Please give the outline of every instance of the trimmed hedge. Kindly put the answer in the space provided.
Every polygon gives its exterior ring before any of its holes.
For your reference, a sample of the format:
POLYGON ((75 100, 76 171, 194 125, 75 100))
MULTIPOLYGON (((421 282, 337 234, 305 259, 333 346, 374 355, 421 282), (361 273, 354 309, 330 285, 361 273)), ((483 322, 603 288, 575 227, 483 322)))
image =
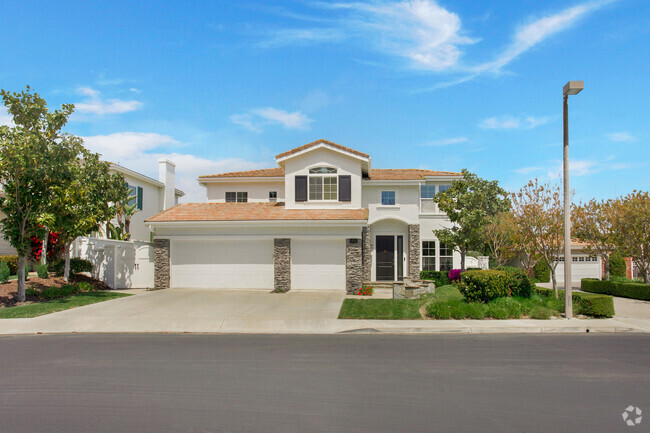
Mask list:
POLYGON ((541 282, 550 282, 551 274, 550 269, 547 264, 545 260, 540 260, 535 264, 534 268, 534 272, 535 278, 541 282))
MULTIPOLYGON (((613 297, 605 294, 599 294, 579 292, 572 292, 573 302, 573 310, 574 314, 581 314, 595 317, 606 318, 610 318, 614 316, 615 312, 614 308, 613 297)), ((553 290, 544 288, 536 287, 536 292, 543 296, 553 296, 553 290)), ((559 290, 559 295, 561 299, 564 299, 564 290, 559 290)))
POLYGON ((610 276, 622 277, 626 277, 626 269, 627 271, 626 263, 624 258, 619 256, 610 256, 610 276))
POLYGON ((0 260, 2 260, 6 262, 8 266, 10 271, 10 275, 17 275, 17 268, 18 256, 16 255, 3 255, 5 256, 0 256, 0 260))
POLYGON ((610 295, 634 299, 650 301, 650 285, 634 283, 626 283, 610 281, 603 281, 595 279, 588 279, 586 278, 581 280, 581 290, 587 292, 610 295))
POLYGON ((450 284, 449 278, 448 277, 448 273, 443 271, 420 271, 420 278, 423 280, 429 280, 433 281, 436 287, 439 287, 450 284))
MULTIPOLYGON (((88 260, 83 259, 79 258, 70 258, 70 275, 71 275, 83 272, 92 272, 93 268, 92 262, 88 260)), ((61 276, 64 274, 65 260, 62 260, 51 263, 51 269, 57 276, 61 276)))
POLYGON ((492 270, 483 270, 481 271, 467 271, 461 274, 461 282, 458 286, 459 290, 469 302, 487 302, 500 297, 508 296, 509 292, 509 286, 510 278, 506 271, 492 270))

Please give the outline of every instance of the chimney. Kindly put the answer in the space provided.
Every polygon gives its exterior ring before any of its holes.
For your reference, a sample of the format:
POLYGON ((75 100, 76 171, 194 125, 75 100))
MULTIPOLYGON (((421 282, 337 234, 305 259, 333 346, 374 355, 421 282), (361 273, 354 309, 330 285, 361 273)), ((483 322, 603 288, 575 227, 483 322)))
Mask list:
POLYGON ((171 161, 165 158, 161 158, 159 161, 159 181, 164 184, 163 205, 163 210, 169 209, 176 204, 175 197, 175 164, 171 161))

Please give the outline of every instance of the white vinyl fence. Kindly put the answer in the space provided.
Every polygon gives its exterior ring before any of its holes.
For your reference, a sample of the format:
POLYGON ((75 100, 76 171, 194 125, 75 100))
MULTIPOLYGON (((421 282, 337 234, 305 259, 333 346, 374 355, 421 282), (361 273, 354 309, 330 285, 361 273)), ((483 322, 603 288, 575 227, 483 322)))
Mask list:
POLYGON ((110 287, 114 289, 143 288, 154 288, 154 248, 150 243, 141 241, 120 241, 87 237, 79 237, 74 242, 71 250, 72 256, 88 260, 93 263, 93 277, 102 281, 110 287))

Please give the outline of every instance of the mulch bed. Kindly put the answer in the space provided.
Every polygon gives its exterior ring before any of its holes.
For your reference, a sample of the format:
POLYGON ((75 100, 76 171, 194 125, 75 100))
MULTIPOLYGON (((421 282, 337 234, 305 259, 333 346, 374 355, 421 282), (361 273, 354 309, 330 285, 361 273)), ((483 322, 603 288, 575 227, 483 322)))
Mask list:
MULTIPOLYGON (((16 302, 15 297, 17 290, 17 280, 13 280, 4 284, 0 284, 0 308, 4 307, 24 305, 41 301, 38 297, 28 296, 25 302, 16 302)), ((27 288, 31 287, 39 291, 51 287, 61 287, 66 284, 62 277, 56 277, 52 276, 45 279, 40 278, 35 275, 31 275, 27 278, 26 285, 27 288)), ((108 286, 102 282, 81 274, 77 274, 70 277, 70 283, 87 282, 93 286, 95 290, 111 290, 108 286)))

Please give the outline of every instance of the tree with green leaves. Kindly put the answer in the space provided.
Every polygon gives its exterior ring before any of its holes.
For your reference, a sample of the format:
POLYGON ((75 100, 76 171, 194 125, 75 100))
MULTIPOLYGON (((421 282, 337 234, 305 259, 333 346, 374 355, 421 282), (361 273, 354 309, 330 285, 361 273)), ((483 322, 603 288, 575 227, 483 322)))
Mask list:
POLYGON ((508 261, 517 257, 518 253, 517 245, 515 240, 517 228, 516 221, 511 212, 503 212, 489 218, 488 223, 484 228, 484 241, 490 251, 491 256, 496 262, 497 266, 505 265, 508 261))
POLYGON ((607 200, 597 201, 594 198, 587 203, 581 204, 572 211, 572 233, 575 238, 585 243, 585 249, 587 253, 593 256, 600 256, 603 261, 604 267, 604 274, 603 279, 609 280, 610 276, 610 256, 616 249, 616 243, 614 230, 616 215, 616 210, 615 201, 611 200, 607 200))
POLYGON ((530 246, 526 248, 533 250, 545 261, 551 271, 552 282, 555 296, 559 297, 556 280, 556 269, 564 247, 563 210, 562 196, 559 183, 539 183, 538 179, 529 181, 519 192, 512 194, 513 213, 521 232, 521 239, 530 246))
POLYGON ((65 249, 64 281, 68 281, 70 272, 70 251, 72 243, 77 237, 87 235, 98 230, 107 221, 114 217, 115 209, 111 204, 123 201, 128 194, 126 184, 121 174, 109 172, 109 163, 100 160, 100 156, 85 149, 80 138, 72 136, 65 137, 76 152, 75 158, 70 161, 69 170, 70 176, 64 179, 53 188, 53 197, 43 219, 47 221, 49 226, 59 233, 59 238, 65 249))
POLYGON ((3 102, 13 119, 14 126, 0 126, 0 179, 5 195, 0 201, 0 210, 5 216, 2 221, 2 229, 4 236, 17 251, 18 257, 18 292, 16 297, 19 302, 25 301, 25 264, 30 253, 31 237, 43 238, 44 232, 42 221, 43 214, 52 196, 51 188, 56 184, 59 173, 58 169, 67 163, 60 142, 62 138, 61 130, 73 110, 72 104, 64 104, 60 109, 53 111, 48 110, 46 101, 28 87, 24 91, 11 93, 0 89, 3 102))
POLYGON ((433 231, 441 243, 453 246, 461 255, 461 269, 465 270, 465 259, 468 251, 476 248, 483 243, 484 237, 483 231, 485 227, 495 215, 509 210, 510 204, 506 191, 499 186, 497 181, 488 181, 463 168, 463 180, 454 180, 448 190, 435 195, 434 199, 440 210, 446 213, 448 219, 453 223, 452 227, 433 231))
POLYGON ((614 205, 615 212, 614 227, 614 241, 622 254, 626 256, 631 256, 633 261, 646 284, 650 284, 650 196, 647 192, 634 190, 633 193, 615 200, 614 205))

